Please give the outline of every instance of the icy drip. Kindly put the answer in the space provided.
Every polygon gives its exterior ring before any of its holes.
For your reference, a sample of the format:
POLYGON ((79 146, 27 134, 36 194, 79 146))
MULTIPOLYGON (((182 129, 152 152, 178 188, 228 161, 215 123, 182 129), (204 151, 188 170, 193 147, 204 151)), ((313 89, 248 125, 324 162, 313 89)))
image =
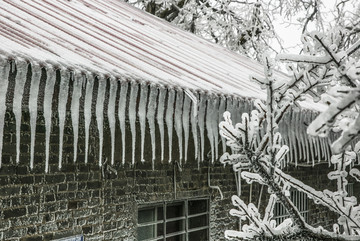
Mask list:
POLYGON ((204 93, 201 93, 200 96, 199 108, 198 117, 198 122, 200 138, 200 152, 201 156, 200 160, 203 161, 204 161, 204 155, 205 149, 204 151, 205 145, 204 147, 205 140, 204 136, 205 126, 205 120, 206 102, 206 97, 204 93))
POLYGON ((187 161, 188 151, 189 132, 190 125, 190 121, 191 103, 191 99, 187 96, 189 95, 184 95, 184 101, 182 115, 182 122, 184 134, 184 150, 185 148, 184 158, 185 162, 187 161))
POLYGON ((8 80, 10 68, 10 64, 7 60, 0 58, 0 87, 1 85, 0 92, 0 169, 1 167, 2 163, 2 159, 3 139, 4 123, 6 108, 6 94, 8 87, 8 80))
POLYGON ((183 158, 183 142, 182 123, 182 112, 184 99, 183 98, 183 91, 179 90, 178 90, 176 94, 175 113, 175 130, 177 134, 178 139, 179 151, 179 159, 181 165, 183 158))
POLYGON ((152 169, 154 169, 155 153, 156 144, 155 133, 155 113, 157 104, 158 88, 154 86, 150 86, 150 91, 148 105, 147 118, 150 131, 151 140, 152 150, 152 169))
POLYGON ((296 128, 297 134, 298 142, 299 146, 300 154, 299 160, 305 160, 305 152, 306 154, 305 144, 303 136, 303 130, 301 121, 300 117, 301 115, 300 111, 296 113, 296 119, 297 125, 296 123, 297 129, 296 128))
POLYGON ((217 96, 213 101, 213 108, 211 114, 211 123, 213 136, 214 140, 215 154, 215 158, 217 161, 219 154, 219 149, 218 151, 219 141, 219 134, 218 125, 220 122, 218 113, 219 111, 219 100, 217 96))
POLYGON ((132 165, 136 164, 135 163, 135 152, 136 146, 135 148, 136 140, 136 106, 138 93, 138 89, 139 87, 137 83, 133 82, 132 81, 130 88, 131 88, 130 92, 129 109, 129 117, 130 127, 132 135, 132 165))
POLYGON ((15 80, 14 96, 13 103, 13 112, 15 116, 16 122, 16 152, 17 150, 16 159, 16 163, 19 163, 20 159, 20 130, 21 126, 22 108, 22 101, 23 97, 24 87, 26 80, 26 76, 28 63, 24 61, 21 61, 17 63, 16 62, 17 72, 15 80))
POLYGON ((300 125, 298 117, 299 116, 297 112, 294 112, 294 114, 292 120, 296 129, 294 129, 295 139, 296 137, 296 143, 295 148, 297 148, 298 152, 298 153, 295 158, 297 159, 296 161, 297 163, 300 159, 301 161, 303 157, 301 141, 301 131, 299 131, 300 125))
POLYGON ((93 76, 89 76, 87 79, 86 86, 85 98, 84 105, 84 111, 85 131, 85 163, 89 162, 88 161, 88 156, 89 138, 89 132, 91 120, 92 110, 92 102, 93 92, 94 82, 94 78, 93 76))
POLYGON ((157 113, 157 121, 159 128, 161 143, 161 161, 165 160, 164 159, 164 119, 165 105, 166 89, 160 87, 159 92, 158 108, 157 113))
MULTIPOLYGON (((223 121, 223 113, 225 112, 226 104, 226 99, 223 97, 221 97, 220 100, 218 116, 218 120, 217 127, 218 128, 220 122, 223 121)), ((226 142, 225 138, 221 136, 222 150, 223 153, 227 152, 226 151, 226 142)))
POLYGON ((58 108, 59 124, 59 161, 58 166, 60 170, 62 166, 63 141, 64 131, 64 130, 66 115, 66 107, 68 98, 69 80, 70 76, 70 72, 66 71, 67 70, 62 70, 61 72, 61 76, 59 94, 58 108))
POLYGON ((125 162, 125 118, 127 97, 128 87, 128 82, 122 82, 121 84, 121 88, 120 92, 118 110, 118 116, 120 127, 122 139, 122 163, 124 166, 125 162))
POLYGON ((169 92, 168 100, 167 104, 167 108, 165 117, 165 121, 167 126, 169 147, 169 163, 171 163, 172 159, 172 146, 173 128, 174 119, 173 121, 174 111, 175 92, 174 89, 170 89, 169 92))
POLYGON ((71 107, 71 116, 73 132, 73 149, 74 147, 73 159, 74 163, 76 162, 77 158, 77 149, 78 141, 79 121, 79 114, 80 100, 82 89, 82 82, 85 78, 80 74, 78 73, 77 72, 73 78, 73 89, 71 107))
POLYGON ((140 95, 140 99, 138 113, 139 120, 140 124, 141 138, 141 161, 144 162, 144 147, 145 137, 146 117, 146 109, 148 94, 148 85, 144 84, 141 85, 140 95))
POLYGON ((45 168, 45 172, 48 173, 49 169, 49 155, 50 137, 52 121, 52 104, 54 88, 55 83, 56 79, 56 72, 57 71, 52 68, 48 68, 50 69, 47 69, 47 77, 44 95, 44 99, 43 112, 45 123, 45 127, 46 135, 45 133, 46 153, 45 168))
POLYGON ((30 90, 29 97, 29 109, 31 134, 30 155, 30 169, 33 169, 34 163, 34 149, 35 145, 36 129, 37 113, 38 101, 38 97, 39 87, 41 75, 41 70, 40 66, 36 64, 32 64, 32 73, 30 90))
POLYGON ((190 119, 191 123, 191 127, 194 144, 194 148, 195 158, 196 159, 200 160, 199 150, 198 137, 198 104, 193 102, 192 102, 190 119))
POLYGON ((234 122, 232 123, 239 123, 241 119, 241 114, 239 106, 239 100, 235 98, 234 97, 232 106, 232 110, 233 116, 232 114, 233 120, 234 122))
POLYGON ((115 115, 116 95, 118 82, 115 80, 110 78, 109 102, 108 105, 107 113, 110 131, 111 139, 111 165, 114 165, 115 145, 115 128, 116 122, 115 115))
MULTIPOLYGON (((309 135, 307 135, 308 140, 309 144, 309 145, 311 156, 312 165, 314 166, 315 162, 315 158, 314 154, 315 155, 314 151, 313 138, 309 135)), ((308 122, 309 124, 312 119, 311 114, 311 112, 307 118, 307 122, 308 120, 307 124, 308 122)))
POLYGON ((99 83, 98 87, 98 91, 96 105, 96 118, 99 135, 99 164, 100 168, 102 165, 102 161, 103 143, 103 138, 104 132, 103 134, 104 128, 103 129, 104 115, 104 106, 106 87, 106 79, 102 78, 97 79, 99 83))
POLYGON ((294 111, 292 111, 291 116, 291 129, 290 133, 291 141, 291 146, 293 150, 292 162, 296 164, 294 165, 297 166, 298 152, 297 146, 296 143, 296 136, 295 131, 297 127, 294 120, 295 120, 294 111))
POLYGON ((301 119, 300 122, 301 120, 301 125, 303 126, 305 130, 303 130, 303 141, 305 146, 305 150, 306 158, 305 156, 307 163, 310 161, 310 151, 309 144, 306 132, 306 126, 305 128, 304 123, 306 123, 306 117, 308 114, 308 112, 305 112, 305 115, 301 115, 301 119))
POLYGON ((214 158, 215 154, 214 149, 214 137, 212 125, 212 121, 211 119, 213 115, 212 116, 213 108, 213 101, 210 97, 207 101, 207 105, 206 116, 206 126, 207 136, 209 140, 211 149, 211 157, 212 163, 214 162, 214 158))

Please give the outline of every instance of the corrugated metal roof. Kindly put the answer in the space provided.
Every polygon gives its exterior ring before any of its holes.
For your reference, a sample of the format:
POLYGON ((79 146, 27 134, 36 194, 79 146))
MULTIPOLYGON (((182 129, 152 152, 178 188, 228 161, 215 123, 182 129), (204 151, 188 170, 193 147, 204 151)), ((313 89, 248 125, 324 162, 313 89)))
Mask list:
POLYGON ((23 1, 15 0, 5 0, 0 2, 0 53, 7 56, 22 57, 38 62, 52 63, 81 71, 87 71, 119 77, 124 76, 167 86, 176 86, 189 89, 219 94, 227 94, 247 97, 264 98, 264 93, 256 84, 249 81, 249 74, 263 75, 263 67, 254 61, 234 53, 182 30, 162 20, 141 11, 119 0, 71 0, 67 1, 39 0, 23 1))

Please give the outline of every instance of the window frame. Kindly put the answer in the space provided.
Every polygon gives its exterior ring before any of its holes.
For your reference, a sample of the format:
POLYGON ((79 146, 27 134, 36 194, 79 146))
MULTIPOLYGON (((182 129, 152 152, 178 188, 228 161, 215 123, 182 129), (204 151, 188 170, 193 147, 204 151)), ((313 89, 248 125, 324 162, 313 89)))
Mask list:
POLYGON ((189 241, 189 234, 199 231, 203 230, 207 230, 208 237, 210 237, 210 197, 199 197, 197 198, 192 198, 176 200, 159 202, 150 203, 142 204, 138 204, 137 209, 137 236, 138 234, 139 227, 154 226, 155 229, 154 232, 157 235, 158 224, 163 224, 163 233, 162 235, 147 239, 144 241, 153 241, 162 240, 179 235, 185 235, 185 241, 189 241), (153 221, 139 224, 138 215, 139 217, 139 211, 145 210, 148 209, 155 209, 155 220, 153 221), (206 201, 206 208, 205 212, 198 213, 194 214, 189 214, 189 201, 206 201), (180 203, 184 208, 182 216, 179 216, 171 218, 167 218, 167 207, 178 203, 180 203), (180 220, 184 220, 184 230, 167 234, 166 229, 167 223, 180 220), (206 219, 207 217, 206 225, 204 226, 194 228, 190 228, 189 224, 191 218, 201 217, 205 215, 206 219), (159 207, 163 209, 163 220, 157 220, 158 211, 159 207))

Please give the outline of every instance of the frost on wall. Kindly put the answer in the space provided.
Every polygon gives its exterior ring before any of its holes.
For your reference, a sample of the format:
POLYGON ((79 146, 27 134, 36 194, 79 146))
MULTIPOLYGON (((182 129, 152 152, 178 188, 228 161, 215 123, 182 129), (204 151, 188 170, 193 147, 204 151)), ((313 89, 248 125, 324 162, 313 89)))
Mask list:
MULTIPOLYGON (((68 153, 63 153, 63 142, 66 117, 68 113, 71 119, 73 142, 73 162, 78 161, 78 140, 80 135, 85 136, 85 154, 85 163, 88 163, 88 158, 90 147, 90 126, 95 124, 98 134, 99 147, 96 151, 98 165, 102 166, 105 159, 109 158, 109 163, 116 164, 114 152, 117 148, 120 152, 121 165, 129 164, 133 165, 138 161, 151 162, 154 169, 156 160, 172 162, 176 156, 182 165, 189 160, 196 160, 199 166, 202 161, 216 161, 221 151, 226 150, 225 139, 220 137, 218 130, 218 123, 222 116, 219 112, 230 111, 239 121, 241 112, 248 112, 253 104, 251 100, 233 96, 222 96, 190 90, 145 83, 140 80, 99 76, 89 72, 71 71, 65 68, 56 69, 50 65, 42 65, 21 59, 11 59, 1 57, 1 69, 0 74, 3 87, 0 91, 0 135, 2 140, 6 106, 6 96, 13 92, 15 96, 11 111, 14 111, 16 122, 16 138, 17 146, 21 144, 20 125, 22 111, 29 111, 31 131, 30 160, 30 168, 34 168, 34 148, 36 140, 36 127, 39 111, 43 111, 43 115, 45 122, 45 171, 49 173, 49 158, 50 138, 51 134, 57 134, 59 139, 59 146, 58 165, 60 170, 68 153), (21 105, 25 87, 25 79, 28 74, 28 69, 31 69, 31 76, 28 107, 21 105), (144 142, 147 134, 151 139, 151 158, 146 161, 144 155, 145 149, 144 142), (106 137, 110 140, 110 154, 103 153, 103 144, 106 137), (15 89, 8 88, 9 75, 15 75, 15 89), (59 132, 53 133, 53 118, 59 118, 59 132), (127 142, 131 142, 131 156, 125 156, 125 147, 127 142), (44 102, 40 103, 38 95, 44 92, 44 102), (109 126, 109 138, 104 133, 104 129, 109 126), (115 135, 116 128, 120 130, 118 139, 115 135), (137 156, 136 150, 139 150, 140 160, 136 160, 137 156), (156 141, 155 133, 159 133, 159 141, 156 141), (177 148, 172 147, 173 142, 178 144, 177 148), (189 146, 191 142, 193 145, 191 154, 189 146), (173 149, 180 150, 173 154, 173 149), (168 142, 169 139, 176 139, 172 142, 168 142), (137 140, 137 132, 141 137, 137 140), (205 143, 210 143, 208 148, 205 143)), ((311 146, 310 142, 319 142, 319 139, 310 140, 299 140, 306 138, 305 127, 295 129, 296 133, 287 136, 288 129, 281 129, 287 139, 291 140, 295 145, 299 142, 304 142, 311 146)), ((300 159, 287 155, 286 159, 296 161, 314 161, 318 158, 316 148, 328 149, 327 145, 320 147, 314 145, 308 148, 315 149, 309 158, 300 155, 300 159)), ((21 157, 20 149, 17 148, 17 162, 29 161, 21 157)), ((308 115, 297 117, 299 123, 303 123, 311 114, 310 110, 308 115)), ((2 147, 0 142, 0 153, 2 147)))
POLYGON ((353 46, 346 50, 341 50, 340 39, 344 34, 335 30, 326 36, 315 33, 311 33, 303 37, 304 49, 304 55, 279 55, 279 59, 291 62, 288 66, 291 76, 288 82, 276 79, 273 74, 273 63, 269 57, 265 57, 264 63, 265 77, 251 76, 251 80, 257 82, 267 93, 267 99, 265 103, 259 100, 253 102, 256 108, 249 114, 244 112, 239 123, 232 121, 234 115, 226 111, 223 116, 224 120, 220 124, 220 134, 226 141, 232 152, 223 154, 220 160, 223 164, 231 164, 235 172, 241 172, 241 177, 248 183, 256 182, 266 186, 271 195, 265 212, 262 216, 253 203, 247 204, 237 196, 233 196, 232 201, 235 208, 231 210, 230 214, 239 218, 248 220, 249 224, 241 226, 241 230, 226 230, 225 237, 229 239, 251 240, 360 240, 360 206, 355 196, 349 196, 346 190, 349 175, 359 181, 360 170, 353 166, 359 160, 360 142, 355 143, 360 133, 359 108, 360 95, 358 78, 360 74, 359 70, 360 66, 359 61, 350 57, 360 46, 360 41, 356 42, 353 46), (289 159, 285 157, 290 153, 290 161, 296 161, 296 157, 307 158, 314 156, 321 158, 331 156, 331 163, 334 167, 334 171, 329 172, 328 179, 336 181, 337 187, 336 191, 326 190, 316 190, 281 170, 289 159), (303 193, 313 200, 316 205, 323 205, 340 216, 333 226, 333 230, 326 230, 321 227, 314 227, 307 223, 289 197, 291 187, 303 193), (298 109, 298 101, 308 98, 307 94, 317 101, 321 99, 330 106, 314 119, 306 117, 306 121, 310 124, 307 131, 310 135, 323 137, 317 140, 304 133, 297 133, 293 131, 301 122, 301 115, 306 112, 296 112, 286 113, 291 108, 298 109), (290 218, 277 225, 272 218, 275 201, 281 202, 289 214, 290 218), (330 150, 326 148, 325 137, 334 140, 330 150), (289 135, 282 135, 280 131, 283 125, 289 131, 289 135), (332 132, 341 132, 340 136, 334 136, 332 132), (307 138, 310 142, 301 142, 307 138), (301 63, 296 66, 293 62, 301 63))

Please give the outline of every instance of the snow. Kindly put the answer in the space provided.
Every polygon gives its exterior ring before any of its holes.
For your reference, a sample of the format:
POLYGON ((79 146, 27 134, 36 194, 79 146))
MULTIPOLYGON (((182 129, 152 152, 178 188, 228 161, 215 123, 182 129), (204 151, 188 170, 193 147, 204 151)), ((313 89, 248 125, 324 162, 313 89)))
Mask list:
MULTIPOLYGON (((49 140, 51 131, 52 103, 55 81, 55 64, 61 76, 58 104, 59 129, 59 169, 62 165, 63 138, 69 87, 70 74, 72 76, 71 117, 74 140, 74 163, 77 159, 78 149, 80 98, 84 97, 85 163, 88 163, 89 145, 93 101, 95 108, 95 118, 99 135, 99 166, 103 165, 104 117, 107 108, 111 142, 111 164, 114 164, 116 119, 115 110, 118 101, 118 117, 121 134, 122 165, 125 164, 126 120, 128 115, 132 142, 132 164, 135 164, 136 138, 137 119, 139 122, 141 139, 139 143, 141 147, 140 160, 144 161, 146 127, 150 129, 153 169, 156 156, 155 152, 157 144, 161 149, 161 161, 165 160, 165 139, 169 140, 168 145, 169 163, 173 158, 173 129, 176 133, 179 153, 179 162, 189 160, 188 151, 190 130, 193 138, 195 159, 202 161, 211 156, 212 163, 218 159, 219 149, 218 123, 225 110, 231 111, 234 122, 241 121, 241 113, 251 112, 253 98, 264 99, 264 91, 248 80, 250 74, 262 75, 263 66, 191 35, 119 2, 109 1, 91 1, 98 9, 89 8, 78 1, 64 2, 51 6, 44 2, 39 2, 36 8, 33 2, 26 3, 15 1, 4 3, 9 7, 7 11, 0 7, 0 17, 11 15, 13 18, 6 20, 11 27, 14 20, 23 23, 14 25, 14 31, 24 37, 30 36, 34 38, 33 42, 24 41, 26 48, 5 32, 0 37, 5 42, 0 48, 0 54, 6 58, 16 56, 17 73, 13 108, 17 123, 17 161, 19 161, 21 106, 27 71, 27 63, 31 62, 31 67, 46 65, 47 75, 44 106, 44 114, 46 126, 46 171, 48 171, 49 155, 49 140), (100 16, 99 9, 111 10, 114 6, 126 12, 132 19, 112 10, 100 17, 110 20, 107 22, 98 21, 94 16, 100 16), (205 138, 210 140, 210 153, 205 153, 205 138), (160 136, 160 144, 156 142, 155 130, 157 125, 160 136), (49 15, 53 8, 60 10, 54 15, 49 15), (110 82, 109 93, 105 92, 107 83, 110 82), (118 84, 120 88, 120 96, 116 98, 118 84), (108 96, 110 101, 106 107, 104 101, 108 96), (94 85, 98 86, 97 93, 93 93, 94 85), (85 11, 79 12, 77 7, 82 7, 85 11), (109 34, 111 30, 119 35, 109 34), (92 96, 97 96, 96 103, 92 96), (43 8, 49 12, 39 11, 43 8), (29 10, 25 13, 24 6, 29 10), (29 11, 34 13, 28 16, 29 11)), ((310 149, 321 159, 320 152, 329 158, 329 149, 324 140, 308 140, 303 127, 299 128, 313 112, 309 111, 305 115, 293 114, 294 121, 285 124, 286 128, 280 130, 291 150, 287 155, 293 161, 305 158, 304 152, 310 149)), ((39 69, 32 75, 29 106, 31 124, 31 155, 30 166, 33 167, 37 111, 37 98, 41 74, 39 69)), ((303 105, 313 110, 323 109, 320 104, 311 105, 307 102, 303 105)), ((260 140, 260 136, 251 135, 251 145, 260 140)), ((282 81, 287 77, 275 71, 274 76, 282 81)), ((221 136, 222 150, 226 151, 225 139, 221 136)), ((254 133, 254 125, 248 130, 254 133)))
MULTIPOLYGON (((0 52, 6 56, 18 56, 38 62, 56 64, 68 69, 75 69, 81 72, 91 72, 96 75, 104 75, 116 77, 125 76, 131 80, 140 79, 159 85, 212 93, 264 99, 264 93, 255 83, 249 83, 248 75, 263 75, 263 67, 257 63, 184 31, 164 21, 142 12, 120 1, 90 0, 86 4, 81 1, 67 1, 56 4, 49 2, 25 2, 17 0, 3 3, 0 9, 0 16, 9 28, 2 29, 0 36, 1 47, 0 52), (12 29, 11 35, 6 29, 12 29), (23 38, 25 41, 16 41, 23 38)), ((304 108, 315 110, 324 109, 321 104, 303 103, 304 108)), ((276 78, 285 79, 284 74, 276 73, 276 78)))

